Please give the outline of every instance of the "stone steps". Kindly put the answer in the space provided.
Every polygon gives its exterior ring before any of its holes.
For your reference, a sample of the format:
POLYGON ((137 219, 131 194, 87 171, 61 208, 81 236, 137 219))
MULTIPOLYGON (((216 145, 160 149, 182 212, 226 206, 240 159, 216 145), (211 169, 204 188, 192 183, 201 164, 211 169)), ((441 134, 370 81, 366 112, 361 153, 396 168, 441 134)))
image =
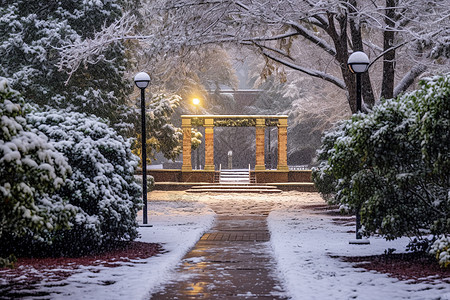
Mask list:
POLYGON ((248 169, 232 169, 228 170, 221 170, 220 175, 219 182, 222 183, 250 183, 250 173, 248 169))
POLYGON ((202 193, 206 192, 215 193, 281 193, 282 191, 275 186, 268 185, 254 184, 246 183, 248 184, 240 184, 232 183, 234 184, 227 183, 222 184, 218 184, 210 185, 212 184, 205 185, 191 186, 193 187, 186 192, 195 193, 202 193))
POLYGON ((221 170, 220 175, 219 183, 215 184, 205 184, 193 186, 186 192, 195 193, 203 193, 207 192, 214 193, 281 193, 282 191, 275 186, 262 184, 252 184, 250 181, 250 173, 248 169, 237 169, 232 170, 221 170))

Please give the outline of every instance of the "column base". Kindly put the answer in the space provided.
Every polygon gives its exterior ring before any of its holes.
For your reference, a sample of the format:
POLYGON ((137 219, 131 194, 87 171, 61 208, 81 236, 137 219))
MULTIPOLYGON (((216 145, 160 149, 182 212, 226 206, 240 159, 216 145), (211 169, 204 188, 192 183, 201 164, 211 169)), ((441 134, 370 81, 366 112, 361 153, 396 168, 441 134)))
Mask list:
POLYGON ((213 165, 205 165, 204 170, 207 171, 214 171, 215 170, 215 166, 213 165))
POLYGON ((255 165, 255 170, 266 170, 265 165, 255 165))
POLYGON ((286 165, 284 166, 279 166, 278 165, 277 170, 288 171, 289 169, 290 168, 286 165))
POLYGON ((192 171, 192 165, 182 165, 182 171, 192 171))

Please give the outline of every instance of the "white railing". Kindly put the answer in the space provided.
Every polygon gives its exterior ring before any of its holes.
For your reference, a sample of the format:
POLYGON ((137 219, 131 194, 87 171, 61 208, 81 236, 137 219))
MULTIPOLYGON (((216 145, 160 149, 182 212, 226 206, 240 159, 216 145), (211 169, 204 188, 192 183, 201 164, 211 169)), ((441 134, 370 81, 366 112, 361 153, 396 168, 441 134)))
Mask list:
POLYGON ((289 170, 308 170, 311 168, 307 165, 298 165, 294 166, 288 166, 289 170))

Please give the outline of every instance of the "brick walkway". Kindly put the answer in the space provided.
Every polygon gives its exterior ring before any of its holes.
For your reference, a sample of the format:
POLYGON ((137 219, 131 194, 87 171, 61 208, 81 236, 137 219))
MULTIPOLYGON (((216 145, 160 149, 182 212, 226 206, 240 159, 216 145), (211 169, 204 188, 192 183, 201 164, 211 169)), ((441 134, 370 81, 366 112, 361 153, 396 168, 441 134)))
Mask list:
POLYGON ((288 299, 274 275, 275 265, 270 253, 270 246, 268 242, 270 238, 265 216, 227 216, 219 215, 213 228, 201 238, 194 248, 185 256, 176 271, 176 281, 166 284, 161 292, 152 295, 151 299, 288 299))

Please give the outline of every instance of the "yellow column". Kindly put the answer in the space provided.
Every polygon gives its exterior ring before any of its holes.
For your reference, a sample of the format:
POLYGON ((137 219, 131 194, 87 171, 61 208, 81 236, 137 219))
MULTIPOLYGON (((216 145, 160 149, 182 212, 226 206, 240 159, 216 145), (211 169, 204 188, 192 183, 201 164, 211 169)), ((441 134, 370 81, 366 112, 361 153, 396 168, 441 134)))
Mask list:
POLYGON ((214 161, 214 119, 210 118, 208 118, 204 120, 205 133, 205 165, 204 169, 212 171, 215 170, 214 161))
POLYGON ((265 170, 265 119, 256 119, 256 159, 255 170, 265 170))
POLYGON ((280 170, 288 170, 287 159, 287 118, 281 118, 279 119, 278 132, 278 165, 277 169, 280 170))
POLYGON ((187 118, 182 118, 183 143, 183 158, 182 171, 192 171, 191 156, 191 118, 189 117, 187 118))

